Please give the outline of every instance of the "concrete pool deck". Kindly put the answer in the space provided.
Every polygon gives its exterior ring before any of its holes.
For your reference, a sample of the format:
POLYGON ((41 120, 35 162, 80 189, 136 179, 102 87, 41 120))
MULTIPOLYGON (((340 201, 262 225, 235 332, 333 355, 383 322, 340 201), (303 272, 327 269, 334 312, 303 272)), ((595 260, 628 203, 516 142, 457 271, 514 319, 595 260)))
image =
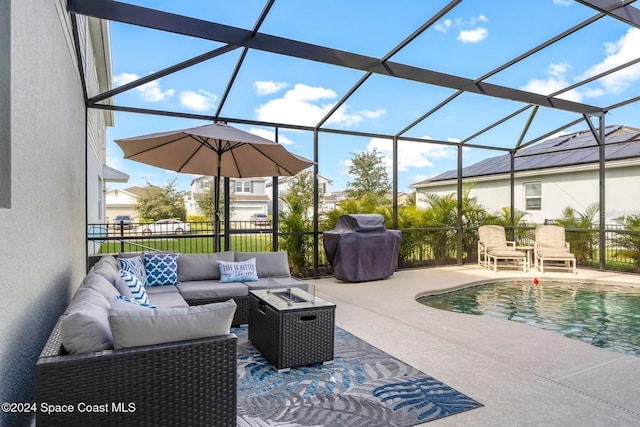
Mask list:
POLYGON ((433 309, 415 301, 416 296, 458 288, 472 282, 517 279, 558 279, 587 281, 591 280, 640 285, 640 276, 580 269, 577 274, 549 271, 544 273, 507 270, 491 271, 475 265, 464 265, 399 271, 386 280, 358 283, 347 283, 331 278, 313 280, 318 296, 337 303, 336 324, 392 355, 406 362, 485 405, 484 407, 431 422, 432 426, 640 426, 640 358, 607 350, 527 325, 495 318, 462 314, 433 309))

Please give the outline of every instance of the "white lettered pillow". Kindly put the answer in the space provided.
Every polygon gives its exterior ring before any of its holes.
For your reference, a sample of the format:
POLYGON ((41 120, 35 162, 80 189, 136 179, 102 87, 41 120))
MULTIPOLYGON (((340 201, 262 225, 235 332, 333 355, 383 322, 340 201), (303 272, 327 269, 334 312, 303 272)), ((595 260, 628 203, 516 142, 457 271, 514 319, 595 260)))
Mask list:
POLYGON ((221 278, 220 283, 239 282, 258 281, 258 278, 256 268, 256 258, 252 258, 245 261, 237 262, 229 262, 218 260, 216 260, 220 270, 221 278))

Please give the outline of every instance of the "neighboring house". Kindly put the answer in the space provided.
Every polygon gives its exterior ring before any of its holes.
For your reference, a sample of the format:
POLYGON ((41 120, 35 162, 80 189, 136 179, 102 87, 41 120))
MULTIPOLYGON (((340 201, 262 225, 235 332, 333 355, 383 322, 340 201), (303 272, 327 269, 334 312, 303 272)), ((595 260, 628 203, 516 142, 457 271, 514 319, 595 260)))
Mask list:
MULTIPOLYGON (((74 45, 74 25, 63 0, 33 0, 29 1, 0 1, 0 236, 0 292, 3 302, 0 326, 0 400, 4 402, 34 402, 35 364, 54 325, 69 304, 69 300, 86 275, 87 257, 87 224, 104 218, 105 148, 105 128, 113 123, 112 112, 87 108, 85 100, 111 88, 111 69, 108 24, 97 19, 76 15, 78 52, 74 45)), ((0 426, 32 425, 34 413, 3 411, 0 415, 0 426)))
MULTIPOLYGON (((528 222, 541 223, 548 219, 559 219, 564 208, 571 207, 583 213, 588 205, 599 202, 599 148, 591 132, 584 130, 547 140, 518 151, 515 160, 515 174, 514 207, 530 214, 524 218, 528 222)), ((607 224, 618 216, 640 212, 640 129, 611 124, 605 128, 606 158, 605 181, 606 185, 605 214, 607 224)), ((492 213, 510 205, 510 154, 488 158, 462 169, 462 176, 466 183, 474 183, 469 195, 477 197, 479 202, 492 213)), ((442 195, 456 192, 457 170, 450 170, 432 178, 410 185, 416 190, 418 207, 426 207, 424 194, 431 193, 442 195)))
MULTIPOLYGON (((265 178, 230 178, 230 221, 249 221, 253 214, 264 213, 268 213, 269 199, 265 193, 265 178)), ((214 178, 210 176, 201 176, 192 180, 190 191, 185 197, 185 206, 187 211, 187 215, 204 215, 199 206, 199 202, 203 195, 212 191, 214 178)), ((221 183, 221 191, 223 188, 223 183, 221 183)))
MULTIPOLYGON (((332 193, 332 180, 320 175, 317 175, 318 183, 318 192, 320 201, 319 208, 319 213, 325 213, 335 209, 337 205, 337 198, 332 193)), ((288 191, 292 177, 280 177, 278 183, 278 193, 280 196, 284 194, 288 191)), ((268 181, 266 184, 266 193, 270 200, 271 200, 273 192, 272 189, 272 181, 268 181)), ((278 209, 283 210, 284 208, 282 200, 278 200, 278 209)), ((272 208, 273 204, 269 203, 269 213, 273 215, 272 208)), ((309 172, 305 170, 298 174, 309 173, 309 172)), ((309 213, 311 216, 312 212, 309 213)))
POLYGON ((125 189, 116 188, 108 190, 105 198, 106 202, 107 222, 112 222, 115 217, 119 215, 129 215, 134 223, 139 221, 137 212, 135 208, 139 197, 145 189, 137 186, 133 186, 125 189))

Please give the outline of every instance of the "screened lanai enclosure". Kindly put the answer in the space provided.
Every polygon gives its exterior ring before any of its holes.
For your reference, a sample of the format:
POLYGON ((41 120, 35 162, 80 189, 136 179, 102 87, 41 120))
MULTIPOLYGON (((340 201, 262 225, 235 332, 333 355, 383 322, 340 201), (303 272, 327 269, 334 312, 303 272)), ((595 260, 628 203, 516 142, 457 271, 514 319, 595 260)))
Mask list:
MULTIPOLYGON (((271 250, 285 250, 301 259, 293 262, 305 275, 319 275, 325 265, 321 233, 331 229, 338 213, 379 212, 387 218, 387 227, 404 231, 399 263, 402 268, 475 261, 476 229, 480 224, 499 221, 521 242, 532 238, 536 224, 559 221, 567 228, 580 265, 603 269, 625 262, 634 270, 640 262, 640 203, 638 172, 640 164, 640 11, 631 0, 551 0, 499 1, 501 14, 487 16, 483 0, 431 1, 342 1, 302 2, 290 0, 223 2, 203 1, 195 14, 193 2, 84 0, 67 0, 72 19, 84 15, 109 21, 114 88, 103 93, 85 93, 87 108, 116 111, 113 139, 219 122, 245 129, 286 145, 289 150, 316 161, 310 171, 314 194, 301 214, 309 220, 296 228, 291 224, 291 209, 283 206, 282 194, 291 184, 274 177, 267 180, 272 221, 258 233, 271 250), (374 152, 386 171, 389 185, 385 201, 367 199, 346 190, 356 177, 347 174, 356 153, 374 152), (126 122, 129 132, 139 122, 139 132, 120 134, 118 124, 126 122), (154 100, 172 96, 175 101, 156 109, 154 100), (165 54, 169 47, 180 52, 179 59, 165 54), (179 81, 189 81, 191 88, 179 87, 179 81), (188 99, 203 101, 196 108, 188 99)), ((234 226, 229 210, 237 195, 224 178, 224 249, 229 249, 251 233, 234 226)), ((77 29, 74 42, 80 60, 89 54, 77 29)), ((121 246, 124 234, 114 239, 121 246)))

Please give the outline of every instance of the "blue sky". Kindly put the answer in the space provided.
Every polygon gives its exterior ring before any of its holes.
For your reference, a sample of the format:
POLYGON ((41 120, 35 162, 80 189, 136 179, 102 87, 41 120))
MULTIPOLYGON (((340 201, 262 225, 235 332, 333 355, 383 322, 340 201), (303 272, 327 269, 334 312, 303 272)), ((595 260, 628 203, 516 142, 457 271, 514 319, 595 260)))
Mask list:
MULTIPOLYGON (((520 0, 516 11, 508 1, 465 0, 389 60, 473 79, 477 79, 559 33, 594 15, 594 11, 570 0, 520 0)), ((400 1, 332 0, 317 1, 277 0, 259 32, 381 58, 449 2, 444 1, 404 0, 400 1)), ((363 72, 251 50, 222 109, 221 116, 304 125, 315 125, 362 76, 363 72)), ((607 17, 487 79, 491 83, 546 95, 638 57, 640 42, 640 31, 607 17)), ((452 90, 376 75, 370 77, 327 122, 327 127, 391 135, 397 133, 452 94, 452 90)), ((240 53, 239 49, 114 97, 116 105, 214 115, 240 53)), ((114 86, 120 85, 221 46, 222 44, 111 22, 112 67, 114 86)), ((520 103, 465 93, 404 134, 409 137, 458 142, 522 107, 520 103)), ((109 188, 153 184, 162 185, 177 177, 180 190, 187 190, 193 175, 178 174, 124 159, 115 139, 206 124, 200 121, 115 112, 115 126, 107 131, 107 164, 130 175, 128 184, 109 184, 109 188)), ((391 139, 377 139, 320 133, 319 173, 333 181, 333 191, 343 190, 352 178, 346 173, 352 154, 376 148, 384 155, 391 176, 391 139)), ((219 1, 186 1, 128 1, 135 4, 251 30, 265 3, 257 0, 219 1)), ((448 146, 401 141, 398 160, 399 191, 409 190, 406 186, 456 167, 456 149, 448 146)), ((640 69, 638 65, 560 95, 566 99, 605 107, 640 94, 640 69)), ((513 147, 529 116, 525 112, 471 142, 486 146, 513 147)), ((540 109, 526 136, 525 142, 580 117, 576 114, 540 109)), ((280 129, 279 141, 297 154, 313 159, 313 133, 280 129)), ((638 106, 619 108, 607 115, 606 123, 640 127, 638 106)), ((465 148, 463 163, 467 165, 500 152, 475 148, 465 148)), ((274 140, 274 129, 231 124, 235 126, 274 140)), ((566 132, 587 128, 583 122, 566 132)))

